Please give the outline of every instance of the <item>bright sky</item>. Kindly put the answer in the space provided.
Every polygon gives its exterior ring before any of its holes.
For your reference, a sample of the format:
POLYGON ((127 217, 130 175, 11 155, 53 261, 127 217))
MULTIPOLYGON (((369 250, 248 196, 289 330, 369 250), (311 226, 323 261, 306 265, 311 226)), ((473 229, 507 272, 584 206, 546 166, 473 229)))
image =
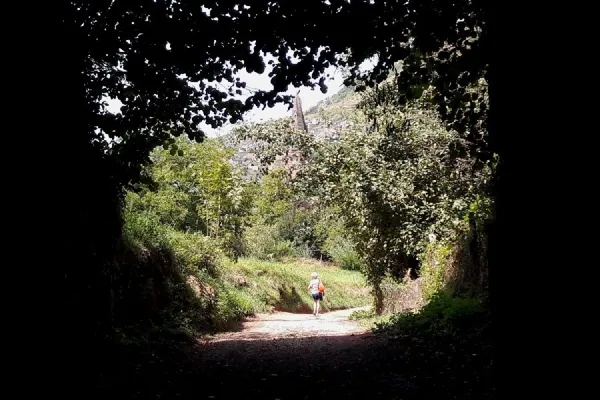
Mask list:
MULTIPOLYGON (((298 88, 290 86, 286 94, 295 95, 299 89, 304 112, 315 105, 320 101, 327 98, 338 92, 343 86, 343 81, 342 72, 330 67, 326 72, 332 76, 326 83, 328 90, 326 94, 322 93, 318 86, 314 89, 304 86, 298 88)), ((265 121, 290 116, 292 111, 288 109, 288 105, 278 104, 271 108, 266 105, 264 109, 258 107, 244 115, 244 122, 254 122, 265 121)), ((273 89, 267 72, 260 75, 255 73, 249 74, 245 72, 238 74, 241 80, 246 82, 248 88, 266 90, 273 89)), ((218 134, 218 132, 209 127, 205 126, 201 128, 210 135, 218 134)), ((232 126, 228 125, 221 128, 221 133, 225 133, 230 130, 232 126)))
MULTIPOLYGON (((315 105, 320 101, 337 93, 343 86, 343 80, 342 71, 331 67, 324 72, 330 75, 330 79, 326 79, 326 83, 328 90, 326 94, 321 93, 318 86, 314 89, 303 86, 299 88, 293 87, 288 88, 287 94, 295 95, 299 89, 304 112, 315 105)), ((249 112, 244 115, 244 122, 257 122, 280 118, 291 115, 291 112, 286 105, 278 104, 271 108, 266 105, 264 111, 261 106, 249 112)), ((235 76, 238 77, 247 84, 247 89, 271 90, 272 88, 268 74, 271 69, 268 65, 263 74, 252 73, 250 74, 243 70, 235 76)), ((229 132, 233 126, 228 124, 218 129, 213 129, 203 123, 199 127, 210 137, 215 137, 229 132)), ((119 113, 121 104, 119 100, 111 99, 107 99, 109 112, 119 113)), ((366 61, 361 67, 361 69, 372 68, 374 61, 366 61)), ((245 91, 246 92, 235 98, 245 99, 251 92, 245 91)), ((272 57, 264 57, 265 64, 272 57)))

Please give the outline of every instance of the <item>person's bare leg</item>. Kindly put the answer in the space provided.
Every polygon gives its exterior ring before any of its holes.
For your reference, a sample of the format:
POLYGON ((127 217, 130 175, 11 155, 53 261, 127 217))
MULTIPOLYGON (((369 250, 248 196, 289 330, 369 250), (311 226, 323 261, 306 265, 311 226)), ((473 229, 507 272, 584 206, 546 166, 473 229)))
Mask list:
POLYGON ((313 315, 316 315, 318 311, 318 302, 319 301, 315 300, 313 302, 313 315))
POLYGON ((320 303, 320 300, 317 300, 315 304, 316 304, 316 310, 315 315, 318 316, 320 303))

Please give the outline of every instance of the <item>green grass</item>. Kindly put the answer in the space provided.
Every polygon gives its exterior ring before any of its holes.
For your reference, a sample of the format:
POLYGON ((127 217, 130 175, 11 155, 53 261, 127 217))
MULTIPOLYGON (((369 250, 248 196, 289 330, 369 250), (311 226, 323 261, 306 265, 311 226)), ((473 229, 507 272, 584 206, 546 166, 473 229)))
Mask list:
POLYGON ((241 259, 236 263, 228 262, 223 267, 223 280, 229 291, 241 299, 247 304, 251 304, 255 312, 285 311, 290 312, 309 313, 312 309, 312 299, 307 288, 312 271, 316 271, 326 287, 325 298, 321 305, 323 311, 365 306, 371 304, 372 300, 371 294, 364 277, 359 272, 343 270, 335 266, 307 260, 293 260, 285 262, 269 262, 252 259, 241 259))

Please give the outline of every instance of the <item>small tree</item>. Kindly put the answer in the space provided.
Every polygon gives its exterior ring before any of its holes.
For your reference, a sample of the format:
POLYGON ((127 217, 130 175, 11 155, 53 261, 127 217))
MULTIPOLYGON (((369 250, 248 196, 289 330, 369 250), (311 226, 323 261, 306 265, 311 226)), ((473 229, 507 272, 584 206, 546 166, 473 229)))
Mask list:
POLYGON ((400 105, 391 95, 397 88, 393 81, 367 93, 363 98, 362 107, 373 122, 368 130, 357 127, 346 130, 338 145, 320 147, 314 162, 302 174, 329 194, 322 199, 338 206, 363 262, 368 281, 373 285, 376 299, 376 311, 381 312, 383 301, 379 283, 387 273, 393 271, 398 274, 407 267, 407 257, 418 257, 425 247, 428 235, 432 233, 440 237, 449 237, 455 226, 468 211, 468 207, 483 191, 489 177, 489 168, 479 165, 469 151, 470 144, 457 132, 446 130, 434 111, 424 102, 412 103, 408 106, 400 105))
POLYGON ((231 151, 215 140, 207 140, 200 145, 181 138, 176 141, 179 151, 160 149, 152 154, 153 164, 150 169, 150 173, 156 187, 152 189, 146 186, 141 187, 138 193, 129 193, 128 198, 131 210, 148 212, 156 215, 161 222, 178 230, 198 232, 214 238, 221 243, 225 250, 235 259, 240 255, 242 235, 250 217, 253 199, 251 185, 243 182, 240 175, 234 171, 229 163, 231 151))

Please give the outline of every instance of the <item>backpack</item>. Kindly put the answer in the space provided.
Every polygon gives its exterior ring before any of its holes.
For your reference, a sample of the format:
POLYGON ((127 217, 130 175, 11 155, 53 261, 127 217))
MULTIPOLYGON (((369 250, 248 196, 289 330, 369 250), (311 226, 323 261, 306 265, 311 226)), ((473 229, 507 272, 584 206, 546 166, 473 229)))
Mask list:
POLYGON ((322 282, 319 280, 318 288, 319 292, 320 293, 324 293, 325 289, 325 288, 322 282))

